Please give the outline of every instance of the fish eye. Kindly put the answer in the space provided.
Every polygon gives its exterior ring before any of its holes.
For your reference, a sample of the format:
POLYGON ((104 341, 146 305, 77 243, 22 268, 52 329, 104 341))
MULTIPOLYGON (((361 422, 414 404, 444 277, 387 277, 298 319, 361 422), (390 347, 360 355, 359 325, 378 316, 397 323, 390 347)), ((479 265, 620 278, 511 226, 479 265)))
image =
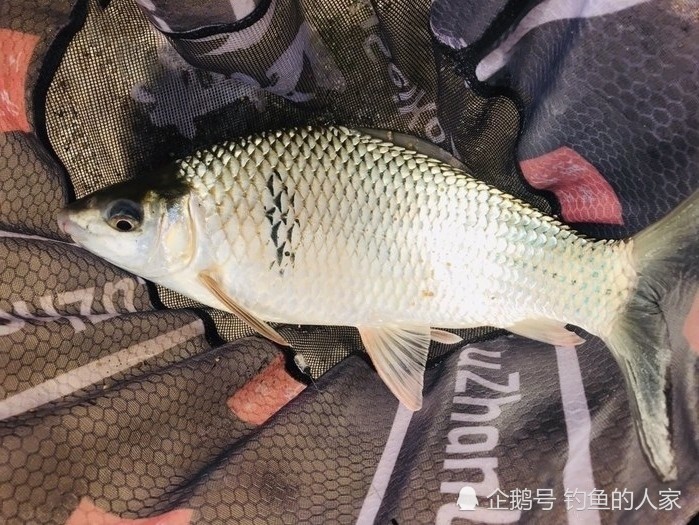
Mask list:
POLYGON ((112 203, 107 213, 106 221, 111 227, 120 232, 129 232, 134 230, 140 226, 143 218, 143 211, 141 205, 130 200, 125 199, 121 199, 112 203))

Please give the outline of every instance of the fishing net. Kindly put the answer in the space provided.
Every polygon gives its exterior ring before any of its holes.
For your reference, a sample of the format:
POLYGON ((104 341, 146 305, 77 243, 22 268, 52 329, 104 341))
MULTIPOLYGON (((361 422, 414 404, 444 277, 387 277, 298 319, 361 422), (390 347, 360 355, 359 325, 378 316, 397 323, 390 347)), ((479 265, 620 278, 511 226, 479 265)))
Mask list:
POLYGON ((422 410, 414 414, 400 407, 373 370, 354 328, 280 325, 293 350, 284 353, 231 315, 205 307, 123 271, 76 247, 57 227, 54 214, 66 203, 113 182, 137 176, 208 145, 256 131, 313 123, 397 130, 429 140, 463 161, 476 176, 597 238, 623 238, 660 219, 699 187, 698 56, 699 9, 691 0, 533 0, 524 2, 453 0, 214 0, 205 3, 164 0, 52 1, 0 0, 0 522, 9 524, 214 523, 617 523, 684 523, 699 511, 699 410, 696 276, 688 276, 662 305, 671 331, 671 419, 679 479, 661 483, 647 464, 635 433, 621 373, 606 347, 593 336, 575 350, 537 343, 486 327, 462 332, 462 345, 432 345, 422 410))

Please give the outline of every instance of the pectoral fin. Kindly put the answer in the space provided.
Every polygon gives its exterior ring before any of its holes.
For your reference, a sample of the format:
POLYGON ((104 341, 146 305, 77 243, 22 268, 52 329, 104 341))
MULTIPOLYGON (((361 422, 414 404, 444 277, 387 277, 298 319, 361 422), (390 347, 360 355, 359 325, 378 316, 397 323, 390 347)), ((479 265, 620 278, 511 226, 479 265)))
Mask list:
POLYGON ((362 341, 379 375, 395 396, 409 409, 415 411, 419 410, 422 405, 422 394, 424 374, 430 342, 430 327, 406 327, 385 325, 380 327, 370 327, 364 326, 358 327, 362 341))
POLYGON ((217 279, 208 272, 200 272, 198 278, 216 298, 220 301, 234 314, 254 330, 263 336, 276 343, 285 346, 291 346, 276 330, 237 303, 234 299, 227 295, 222 289, 217 279))
POLYGON ((536 319, 527 319, 505 328, 511 332, 535 340, 557 346, 575 346, 585 341, 574 332, 567 330, 561 322, 543 318, 536 319))

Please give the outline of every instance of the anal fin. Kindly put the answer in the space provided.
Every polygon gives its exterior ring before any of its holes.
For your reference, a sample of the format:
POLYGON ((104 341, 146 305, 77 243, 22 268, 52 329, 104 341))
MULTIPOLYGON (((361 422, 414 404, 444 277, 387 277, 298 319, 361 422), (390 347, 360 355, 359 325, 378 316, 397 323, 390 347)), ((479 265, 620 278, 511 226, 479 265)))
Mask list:
POLYGON ((429 327, 403 327, 395 325, 383 325, 379 327, 358 326, 362 341, 379 375, 390 390, 409 410, 418 411, 422 405, 422 394, 424 375, 431 337, 431 331, 429 327))
POLYGON ((199 273, 198 278, 206 288, 234 314, 254 330, 263 336, 272 341, 283 346, 291 346, 275 329, 240 305, 236 301, 223 291, 217 279, 209 272, 204 271, 199 273))
POLYGON ((538 341, 557 346, 575 346, 585 342, 582 338, 573 332, 565 328, 565 325, 557 321, 544 318, 538 318, 534 319, 526 319, 504 328, 513 333, 538 341))
POLYGON ((447 331, 439 329, 431 329, 430 334, 431 340, 442 344, 449 345, 457 344, 463 341, 463 338, 457 335, 447 331))

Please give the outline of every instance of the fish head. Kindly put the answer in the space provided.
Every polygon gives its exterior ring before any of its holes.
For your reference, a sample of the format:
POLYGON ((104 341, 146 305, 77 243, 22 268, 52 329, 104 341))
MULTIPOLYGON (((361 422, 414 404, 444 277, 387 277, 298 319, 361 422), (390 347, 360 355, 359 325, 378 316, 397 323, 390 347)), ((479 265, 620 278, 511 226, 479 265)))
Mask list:
POLYGON ((189 191, 175 179, 171 172, 167 185, 156 175, 140 179, 132 179, 109 186, 69 204, 58 213, 59 227, 73 239, 75 243, 98 256, 132 273, 153 280, 178 271, 189 263, 193 256, 193 225, 188 213, 189 191))

